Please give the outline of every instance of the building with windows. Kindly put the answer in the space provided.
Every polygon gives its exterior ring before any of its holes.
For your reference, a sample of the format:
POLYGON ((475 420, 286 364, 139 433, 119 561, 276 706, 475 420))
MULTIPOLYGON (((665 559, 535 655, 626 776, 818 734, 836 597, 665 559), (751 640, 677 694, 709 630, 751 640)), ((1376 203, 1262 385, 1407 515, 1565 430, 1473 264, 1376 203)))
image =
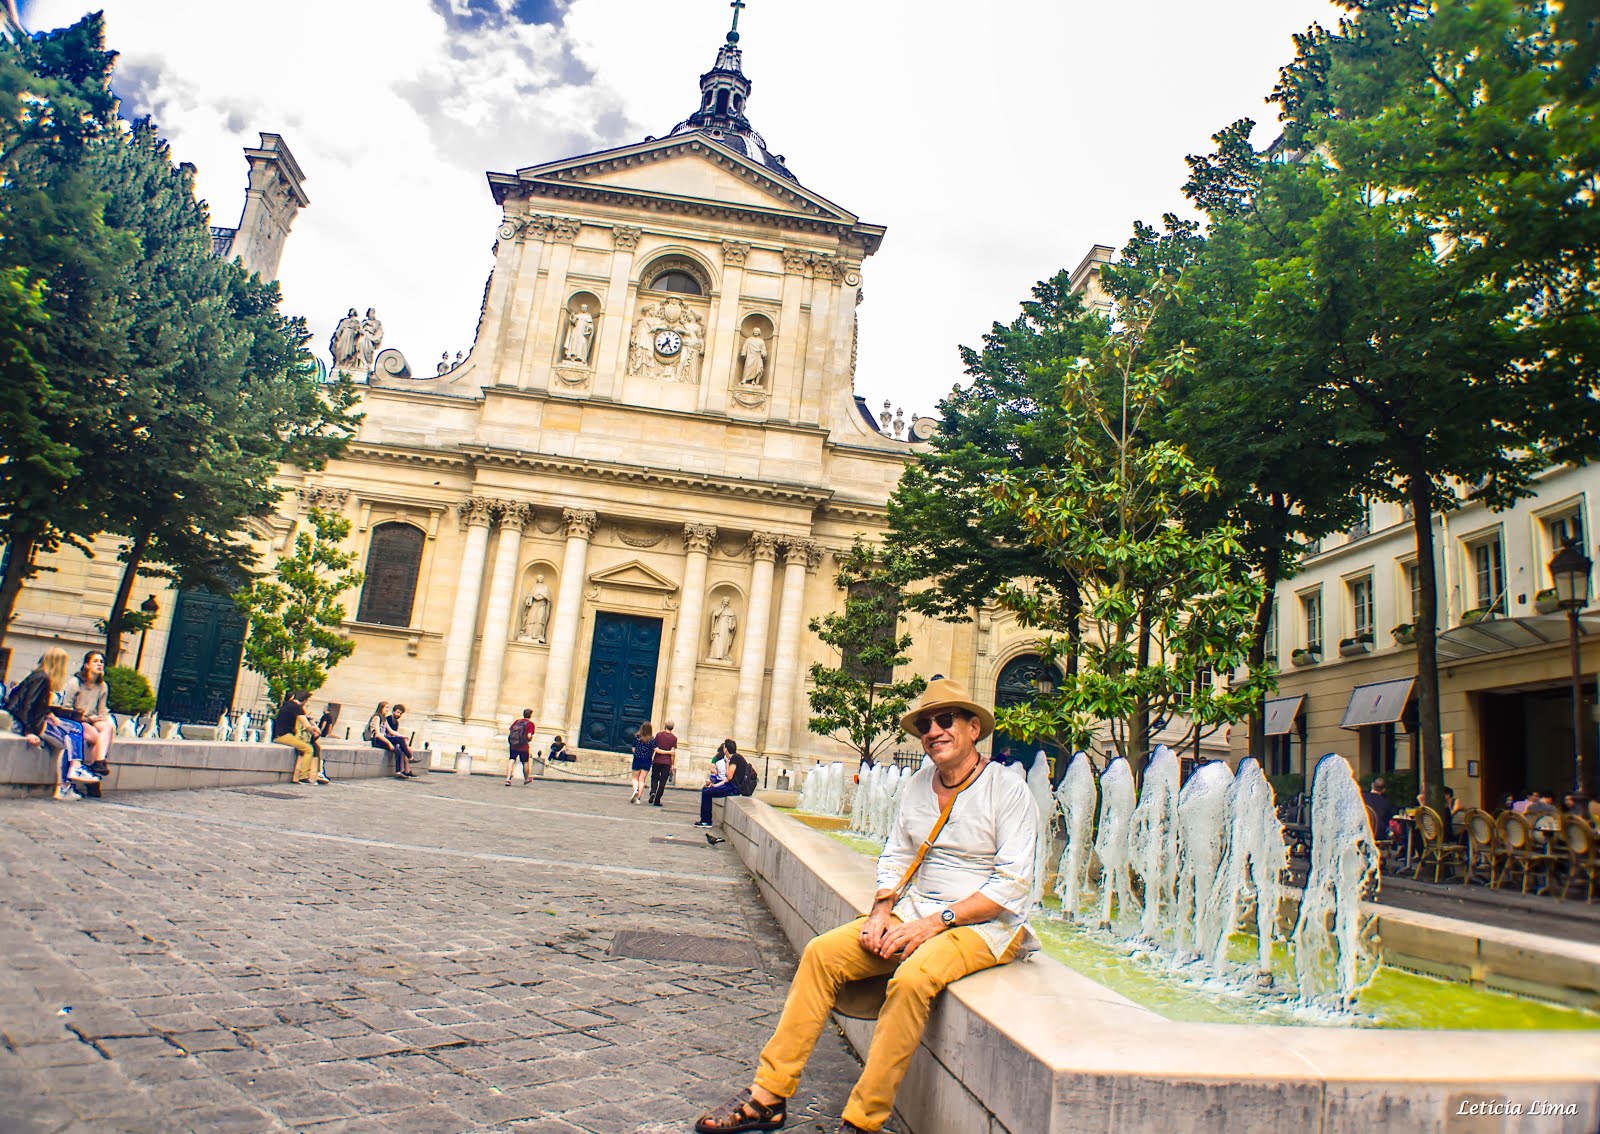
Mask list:
MULTIPOLYGON (((1535 495, 1500 513, 1470 501, 1434 519, 1434 548, 1439 597, 1437 619, 1445 777, 1465 806, 1495 807, 1506 793, 1521 796, 1530 789, 1564 792, 1573 788, 1568 617, 1555 606, 1547 563, 1568 539, 1589 553, 1600 469, 1551 468, 1540 478, 1535 495)), ((1372 502, 1365 522, 1323 542, 1306 557, 1303 572, 1279 584, 1266 648, 1281 667, 1279 687, 1264 716, 1269 774, 1302 772, 1326 751, 1351 757, 1361 775, 1416 773, 1416 650, 1411 633, 1421 599, 1415 536, 1409 510, 1388 502, 1372 502)), ((1591 780, 1596 748, 1595 681, 1600 665, 1599 618, 1580 619, 1581 666, 1584 677, 1581 741, 1591 780)), ((1236 757, 1248 749, 1247 731, 1236 727, 1232 743, 1236 757)))

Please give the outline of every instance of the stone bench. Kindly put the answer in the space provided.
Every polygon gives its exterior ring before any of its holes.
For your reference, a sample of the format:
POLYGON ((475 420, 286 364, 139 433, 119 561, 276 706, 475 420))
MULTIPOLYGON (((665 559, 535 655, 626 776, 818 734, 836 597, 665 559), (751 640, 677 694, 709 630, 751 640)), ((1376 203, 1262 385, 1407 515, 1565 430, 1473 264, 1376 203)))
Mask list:
MULTIPOLYGON (((296 754, 285 745, 223 743, 191 740, 119 738, 113 742, 110 760, 111 770, 102 787, 107 792, 237 786, 288 782, 296 754)), ((48 794, 56 788, 57 772, 45 749, 28 745, 24 739, 8 732, 0 737, 0 796, 11 797, 48 794)), ((360 744, 328 741, 321 746, 329 776, 335 780, 378 777, 393 773, 392 759, 388 753, 360 744)))
MULTIPOLYGON (((1591 1134, 1600 1126, 1600 1034, 1593 1032, 1457 1032, 1195 1024, 1168 1020, 1045 956, 1038 956, 959 981, 939 999, 899 1096, 900 1123, 916 1134, 1064 1134, 1083 1130, 1126 1134, 1239 1134, 1244 1131, 1305 1130, 1328 1134, 1466 1134, 1479 1131, 1554 1131, 1591 1134), (1500 1117, 1472 1106, 1505 1101, 1522 1104, 1523 1115, 1500 1117), (1534 1102, 1575 1107, 1575 1113, 1533 1116, 1525 1109, 1534 1102)), ((866 911, 876 885, 873 862, 756 800, 734 798, 721 803, 724 830, 797 950, 814 936, 866 911)), ((1600 964, 1598 947, 1556 942, 1568 963, 1587 967, 1600 964)), ((1468 925, 1474 938, 1501 940, 1506 949, 1544 939, 1468 925)), ((873 1024, 840 1018, 845 1035, 864 1057, 873 1024)), ((1440 935, 1466 923, 1429 918, 1416 936, 1440 935)), ((1398 934, 1406 916, 1387 908, 1380 932, 1398 934)))

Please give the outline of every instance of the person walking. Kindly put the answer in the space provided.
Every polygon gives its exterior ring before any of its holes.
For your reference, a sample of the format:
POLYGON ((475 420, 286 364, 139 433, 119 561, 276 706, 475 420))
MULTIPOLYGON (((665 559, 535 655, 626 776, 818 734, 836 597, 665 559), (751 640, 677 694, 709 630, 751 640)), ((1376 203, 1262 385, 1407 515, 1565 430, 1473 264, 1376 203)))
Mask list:
POLYGON ((79 801, 83 798, 73 785, 99 783, 99 777, 85 769, 81 761, 74 758, 64 725, 52 708, 52 698, 66 687, 69 658, 64 648, 50 647, 45 650, 36 668, 12 689, 4 704, 13 719, 12 730, 23 736, 30 747, 43 747, 49 755, 57 780, 54 798, 66 802, 79 801))
POLYGON ((668 782, 675 768, 675 751, 678 745, 678 739, 672 731, 676 723, 669 720, 653 739, 654 751, 651 768, 650 804, 658 807, 663 806, 661 800, 668 782))
POLYGON ((508 731, 509 761, 505 786, 511 786, 516 766, 520 760, 524 786, 531 784, 530 763, 530 744, 535 731, 532 708, 525 708, 520 718, 512 723, 508 731))
POLYGON ((803 1069, 845 982, 889 974, 887 993, 860 1076, 844 1108, 838 1134, 867 1134, 881 1130, 892 1112, 895 1095, 921 1039, 935 997, 951 982, 1034 950, 1038 944, 1024 920, 1037 897, 1035 850, 1040 831, 1038 812, 1024 778, 990 768, 975 745, 993 730, 993 713, 974 702, 960 683, 941 677, 930 682, 919 705, 902 717, 901 728, 919 737, 929 761, 907 781, 896 820, 878 863, 876 893, 869 914, 814 938, 805 949, 774 1034, 761 1053, 752 1085, 697 1120, 696 1134, 723 1134, 780 1128, 803 1069))
POLYGON ((648 720, 640 723, 633 745, 633 754, 631 767, 633 792, 629 804, 638 804, 647 792, 655 748, 655 735, 648 720))
POLYGON ((717 750, 711 773, 701 791, 700 815, 695 827, 708 828, 714 825, 711 818, 714 799, 740 794, 742 790, 743 769, 750 769, 750 765, 738 753, 736 743, 731 738, 724 740, 717 750))

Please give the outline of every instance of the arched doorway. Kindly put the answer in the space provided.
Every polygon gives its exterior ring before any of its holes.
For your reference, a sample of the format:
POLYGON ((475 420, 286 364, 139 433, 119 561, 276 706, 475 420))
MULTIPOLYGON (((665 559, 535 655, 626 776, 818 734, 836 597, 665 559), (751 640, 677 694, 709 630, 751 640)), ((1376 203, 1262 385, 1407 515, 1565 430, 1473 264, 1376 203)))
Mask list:
MULTIPOLYGON (((1052 684, 1060 683, 1059 671, 1035 654, 1025 654, 1015 658, 1003 667, 996 681, 994 703, 997 710, 1006 707, 1033 703, 1038 697, 1039 676, 1044 673, 1052 684)), ((1043 750, 1052 762, 1052 783, 1057 782, 1065 772, 1064 750, 1057 744, 1045 740, 1025 741, 1011 736, 997 729, 992 739, 991 753, 997 755, 1006 749, 1025 767, 1030 768, 1038 751, 1043 750)))

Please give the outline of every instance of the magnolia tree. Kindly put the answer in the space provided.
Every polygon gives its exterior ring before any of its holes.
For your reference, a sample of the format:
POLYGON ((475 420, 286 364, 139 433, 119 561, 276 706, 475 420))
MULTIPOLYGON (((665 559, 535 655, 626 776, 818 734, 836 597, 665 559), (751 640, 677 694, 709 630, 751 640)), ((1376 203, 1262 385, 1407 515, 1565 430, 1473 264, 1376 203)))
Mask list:
POLYGON ((244 647, 245 664, 266 679, 273 702, 278 705, 291 690, 316 690, 325 682, 329 670, 355 650, 355 644, 339 630, 346 614, 339 596, 363 583, 364 573, 351 569, 357 557, 339 549, 351 526, 348 520, 314 508, 309 512, 311 530, 297 533, 293 552, 278 559, 269 579, 259 579, 232 597, 250 624, 244 647))
POLYGON ((1179 443, 1153 438, 1146 426, 1161 413, 1164 391, 1191 366, 1190 352, 1181 346, 1146 360, 1145 332, 1161 298, 1155 287, 1148 302, 1132 306, 1120 328, 1106 330, 1095 354, 1052 363, 1061 389, 1062 460, 1053 467, 1001 473, 992 480, 990 508, 1018 526, 1048 572, 1070 574, 1083 582, 1082 603, 1067 603, 1058 593, 1018 579, 1000 588, 997 599, 1025 625, 1039 629, 1049 662, 1075 641, 1077 664, 1053 693, 1042 692, 1033 704, 1002 709, 999 726, 1016 736, 1053 737, 1084 746, 1105 725, 1117 753, 1126 757, 1137 776, 1143 772, 1155 720, 1182 712, 1200 732, 1246 716, 1270 679, 1247 665, 1261 592, 1233 523, 1187 524, 1186 519, 1217 487, 1216 477, 1193 461, 1179 443))

